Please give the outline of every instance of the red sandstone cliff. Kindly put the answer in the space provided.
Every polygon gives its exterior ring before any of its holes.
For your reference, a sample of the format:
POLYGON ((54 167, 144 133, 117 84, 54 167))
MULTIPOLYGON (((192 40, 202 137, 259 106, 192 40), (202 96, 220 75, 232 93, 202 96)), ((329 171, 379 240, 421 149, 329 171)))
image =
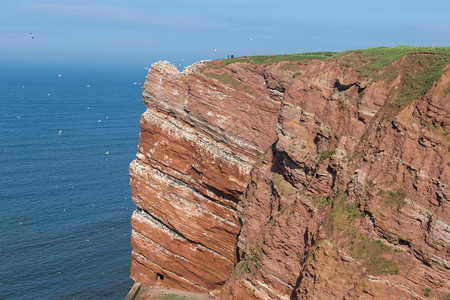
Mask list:
POLYGON ((346 53, 332 57, 316 55, 247 58, 199 63, 180 72, 166 61, 154 64, 148 74, 142 95, 148 110, 142 115, 140 140, 136 157, 130 166, 132 197, 138 207, 132 217, 132 260, 131 277, 145 285, 207 294, 222 299, 448 299, 450 295, 450 238, 448 190, 450 171, 449 111, 450 95, 450 53, 448 49, 416 53, 409 51, 385 62, 381 60, 400 49, 385 50, 380 57, 375 50, 346 53))

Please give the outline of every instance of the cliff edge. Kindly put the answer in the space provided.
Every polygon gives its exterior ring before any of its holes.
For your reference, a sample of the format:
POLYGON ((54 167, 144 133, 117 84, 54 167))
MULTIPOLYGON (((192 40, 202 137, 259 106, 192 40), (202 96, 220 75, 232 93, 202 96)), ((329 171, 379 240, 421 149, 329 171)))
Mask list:
POLYGON ((166 61, 152 64, 145 82, 143 96, 147 109, 142 117, 138 152, 130 167, 132 198, 137 207, 132 217, 132 279, 152 288, 185 291, 212 298, 229 299, 450 299, 450 214, 448 189, 450 172, 449 108, 450 100, 450 48, 377 48, 339 53, 327 52, 272 56, 254 56, 199 63, 180 71, 166 61))

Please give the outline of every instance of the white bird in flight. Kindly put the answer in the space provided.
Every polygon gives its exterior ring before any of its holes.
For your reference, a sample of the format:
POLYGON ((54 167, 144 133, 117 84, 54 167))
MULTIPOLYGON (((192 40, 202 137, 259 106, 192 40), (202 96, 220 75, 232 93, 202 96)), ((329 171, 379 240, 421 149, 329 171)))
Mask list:
POLYGON ((34 37, 33 33, 30 32, 29 34, 30 34, 31 39, 34 39, 34 37))

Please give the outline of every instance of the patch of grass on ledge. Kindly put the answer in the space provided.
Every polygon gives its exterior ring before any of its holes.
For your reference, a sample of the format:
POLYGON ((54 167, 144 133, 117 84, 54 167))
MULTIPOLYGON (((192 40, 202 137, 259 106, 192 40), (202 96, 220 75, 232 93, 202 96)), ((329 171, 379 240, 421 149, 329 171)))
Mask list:
POLYGON ((365 266, 371 275, 380 275, 385 274, 394 275, 398 274, 399 271, 397 267, 397 263, 388 258, 389 256, 393 256, 394 250, 390 247, 385 244, 380 240, 375 240, 369 237, 364 234, 360 234, 354 241, 350 249, 353 255, 363 261, 363 266, 365 266))
POLYGON ((370 275, 381 275, 383 274, 394 275, 398 274, 398 261, 402 253, 395 251, 395 249, 385 244, 380 240, 376 240, 363 233, 358 224, 365 215, 360 210, 347 200, 347 194, 340 192, 332 201, 332 212, 325 226, 326 233, 329 239, 333 241, 342 250, 361 262, 361 264, 367 271, 370 275))
MULTIPOLYGON (((253 255, 248 257, 245 260, 238 262, 235 266, 232 271, 232 276, 236 278, 241 278, 246 274, 251 274, 252 272, 251 270, 256 268, 256 269, 260 268, 257 257, 253 255)), ((256 273, 252 274, 256 276, 256 273)))
POLYGON ((395 191, 387 190, 379 190, 377 194, 383 202, 385 206, 392 208, 399 209, 403 207, 406 203, 405 200, 406 194, 404 190, 403 189, 399 189, 395 191))
POLYGON ((251 93, 249 87, 231 76, 227 73, 218 74, 214 73, 202 73, 207 76, 215 79, 225 85, 233 88, 236 90, 241 90, 247 93, 251 93))

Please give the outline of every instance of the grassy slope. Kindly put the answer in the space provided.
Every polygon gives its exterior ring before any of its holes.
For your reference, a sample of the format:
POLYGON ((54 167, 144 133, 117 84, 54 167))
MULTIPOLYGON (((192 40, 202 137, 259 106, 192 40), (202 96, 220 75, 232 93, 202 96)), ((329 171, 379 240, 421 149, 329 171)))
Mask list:
MULTIPOLYGON (((351 50, 339 53, 333 52, 327 52, 305 53, 281 55, 260 55, 256 56, 232 58, 210 62, 207 66, 212 69, 220 69, 230 64, 240 62, 246 62, 259 65, 270 65, 281 62, 303 62, 313 60, 325 60, 332 59, 340 61, 343 66, 350 67, 354 67, 359 73, 361 79, 386 80, 392 80, 401 74, 403 75, 403 80, 402 84, 396 93, 392 98, 392 104, 399 106, 405 105, 418 98, 429 90, 433 84, 442 74, 444 66, 450 63, 450 47, 419 47, 399 46, 394 48, 380 47, 361 50, 351 50), (393 67, 393 63, 405 56, 419 53, 418 59, 414 62, 418 67, 408 69, 401 66, 393 67)), ((216 79, 227 85, 231 84, 234 88, 239 87, 237 80, 233 80, 230 75, 223 79, 220 75, 209 73, 207 75, 216 79)))
POLYGON ((436 48, 426 47, 412 47, 401 46, 394 48, 387 48, 383 47, 343 52, 339 56, 343 61, 343 63, 351 66, 354 62, 364 63, 356 68, 362 78, 372 78, 375 80, 390 79, 395 79, 401 72, 404 75, 402 84, 399 91, 393 99, 393 104, 400 106, 407 104, 425 94, 432 86, 435 81, 439 79, 445 66, 450 63, 450 47, 440 47, 436 48), (412 63, 416 65, 409 68, 403 66, 388 66, 407 55, 412 55, 419 54, 421 55, 412 63))

